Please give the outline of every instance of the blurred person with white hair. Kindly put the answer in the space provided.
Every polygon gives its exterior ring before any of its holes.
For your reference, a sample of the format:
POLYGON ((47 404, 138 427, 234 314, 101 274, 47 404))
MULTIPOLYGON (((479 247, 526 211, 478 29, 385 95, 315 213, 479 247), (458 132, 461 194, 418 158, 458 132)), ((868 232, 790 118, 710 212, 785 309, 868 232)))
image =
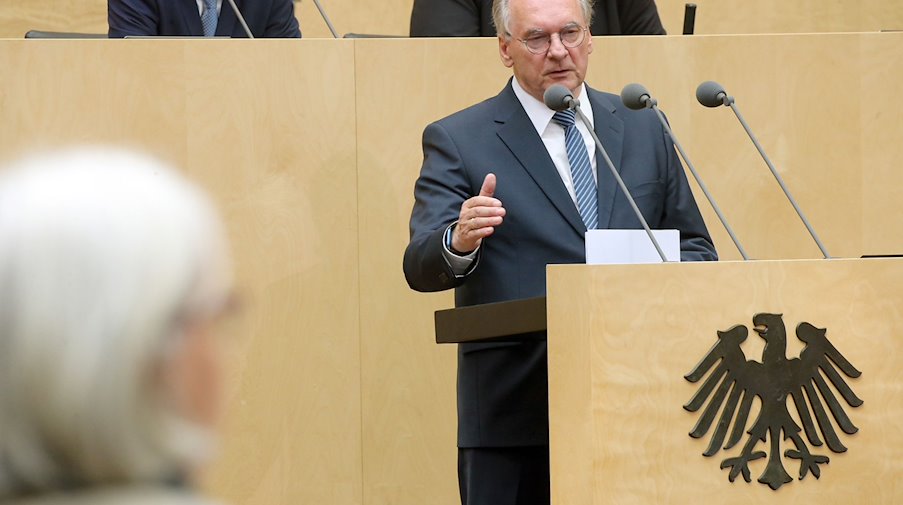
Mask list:
POLYGON ((66 151, 28 158, 0 171, 0 503, 20 505, 81 504, 213 504, 191 488, 197 472, 212 456, 222 393, 216 324, 230 303, 231 270, 225 237, 215 210, 202 192, 159 161, 123 151, 97 148, 66 151))

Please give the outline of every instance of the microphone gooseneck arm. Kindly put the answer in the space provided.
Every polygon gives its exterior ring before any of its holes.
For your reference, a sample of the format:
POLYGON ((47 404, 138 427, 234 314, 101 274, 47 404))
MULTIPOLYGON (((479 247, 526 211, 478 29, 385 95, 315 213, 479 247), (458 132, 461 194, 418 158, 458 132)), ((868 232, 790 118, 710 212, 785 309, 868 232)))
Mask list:
POLYGON ((638 207, 620 175, 614 166, 607 152, 595 132, 592 125, 584 114, 576 101, 574 101, 574 110, 581 119, 594 140, 596 145, 597 151, 602 154, 605 162, 618 184, 622 192, 626 197, 630 205, 660 257, 663 263, 667 263, 668 261, 662 249, 638 207))
POLYGON ((639 84, 634 83, 626 85, 621 94, 622 102, 629 108, 635 110, 650 108, 655 112, 661 124, 674 144, 706 198, 737 248, 744 260, 749 260, 748 256, 718 205, 687 155, 679 141, 657 105, 657 100, 653 98, 646 88, 639 84))
POLYGON ((595 143, 596 149, 602 156, 605 162, 629 203, 632 209, 663 262, 668 262, 667 258, 625 184, 613 164, 607 152, 596 134, 592 125, 582 111, 577 100, 575 100, 570 90, 559 83, 548 88, 543 95, 543 100, 547 107, 556 111, 561 111, 572 108, 590 133, 595 143))
POLYGON ((245 33, 250 40, 255 38, 252 33, 247 24, 243 16, 239 10, 234 0, 227 0, 235 14, 243 29, 245 33))
POLYGON ((333 37, 337 39, 340 38, 337 32, 331 22, 324 9, 318 0, 313 0, 313 1, 321 16, 323 18, 333 37))
POLYGON ((819 248, 825 259, 830 259, 831 257, 812 226, 795 200, 780 175, 760 144, 748 125, 734 102, 732 101, 728 105, 733 111, 764 160, 783 191, 819 248))
POLYGON ((728 223, 720 208, 715 201, 713 196, 709 193, 708 189, 685 152, 682 146, 668 124, 659 108, 655 104, 651 107, 656 113, 661 123, 674 143, 677 149, 703 193, 712 206, 716 214, 728 233, 744 260, 749 260, 748 255, 736 236, 732 228, 728 223))
POLYGON ((707 81, 700 84, 696 93, 698 101, 706 107, 717 107, 721 105, 726 105, 732 110, 758 151, 791 204, 820 250, 825 259, 830 259, 831 257, 812 226, 795 200, 774 165, 769 158, 737 107, 734 98, 728 95, 722 86, 712 81, 707 81))

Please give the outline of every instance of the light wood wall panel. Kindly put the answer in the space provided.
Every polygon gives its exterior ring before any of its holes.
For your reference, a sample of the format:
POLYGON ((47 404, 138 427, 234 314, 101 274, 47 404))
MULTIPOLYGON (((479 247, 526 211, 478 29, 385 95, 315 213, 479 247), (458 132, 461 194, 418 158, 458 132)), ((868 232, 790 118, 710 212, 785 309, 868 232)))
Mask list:
POLYGON ((186 45, 185 62, 209 61, 186 76, 190 126, 188 167, 202 167, 207 188, 226 199, 227 220, 233 225, 241 257, 240 277, 253 284, 243 344, 236 354, 238 395, 233 397, 221 464, 215 468, 210 486, 239 504, 267 505, 277 503, 361 503, 360 464, 360 365, 356 182, 354 146, 354 105, 347 98, 354 93, 353 50, 351 41, 311 41, 302 46, 292 41, 265 41, 266 47, 247 45, 236 51, 233 41, 216 41, 222 47, 213 49, 200 44, 186 45))
POLYGON ((857 94, 862 106, 859 113, 861 151, 860 166, 869 168, 869 175, 863 178, 864 193, 869 196, 864 199, 862 211, 863 251, 872 254, 903 253, 901 242, 903 235, 900 225, 903 212, 903 185, 900 181, 900 162, 903 158, 903 100, 899 100, 899 84, 903 78, 903 53, 900 49, 901 40, 897 37, 873 36, 868 38, 867 50, 871 61, 861 67, 861 85, 857 94))
POLYGON ((427 122, 438 119, 500 90, 508 76, 492 49, 492 41, 486 39, 442 40, 423 41, 403 40, 361 40, 356 47, 358 126, 358 154, 362 259, 361 274, 361 306, 363 429, 365 498, 369 505, 423 504, 450 505, 458 502, 456 474, 455 346, 436 346, 432 311, 454 305, 452 293, 424 294, 410 291, 402 273, 402 258, 408 239, 408 220, 413 202, 413 187, 421 162, 420 135, 427 122))
MULTIPOLYGON (((877 35, 796 35, 671 38, 598 38, 588 81, 601 88, 618 92, 629 82, 642 82, 656 96, 690 157, 749 254, 755 258, 783 258, 812 257, 820 253, 737 120, 728 108, 706 109, 695 101, 695 87, 704 80, 716 80, 726 87, 815 228, 834 256, 861 255, 861 197, 863 159, 874 154, 864 151, 859 133, 865 126, 897 130, 890 117, 877 124, 859 120, 861 107, 878 113, 885 106, 861 101, 862 75, 868 65, 881 61, 853 41, 881 40, 877 35)), ((738 259, 739 255, 708 203, 699 202, 723 258, 738 259)))
MULTIPOLYGON (((696 34, 851 32, 889 30, 903 30, 903 3, 895 0, 802 0, 791 2, 776 0, 746 1, 742 0, 693 0, 697 7, 696 34)), ((106 33, 106 0, 0 0, 0 37, 18 38, 31 29, 106 33)), ((387 0, 379 2, 368 0, 320 0, 339 34, 352 32, 404 36, 408 34, 412 0, 387 0)), ((296 13, 305 37, 330 38, 331 34, 312 0, 296 1, 296 13)), ((663 24, 670 34, 681 34, 686 0, 656 0, 663 24)))
POLYGON ((0 0, 0 38, 21 38, 28 31, 33 29, 55 31, 99 33, 107 33, 107 13, 105 0, 0 0))
POLYGON ((188 168, 190 176, 210 192, 222 210, 233 245, 239 290, 246 306, 229 347, 229 394, 220 461, 211 471, 209 487, 234 504, 361 503, 360 408, 356 192, 354 119, 353 43, 265 41, 263 45, 221 41, 27 41, 0 42, 0 153, 7 158, 27 149, 81 143, 111 143, 133 145, 188 168))
MULTIPOLYGON (((28 146, 90 141, 131 142, 183 165, 222 205, 235 245, 240 282, 249 299, 234 350, 230 404, 222 461, 213 469, 210 487, 236 504, 327 503, 415 505, 457 503, 455 448, 455 348, 433 345, 432 310, 452 306, 452 293, 418 294, 406 287, 401 268, 414 182, 421 162, 420 136, 425 124, 499 92, 508 76, 492 39, 430 40, 288 41, 2 41, 0 50, 0 156, 8 157, 28 146)), ((697 82, 712 78, 727 86, 833 254, 840 256, 903 251, 903 223, 898 218, 903 189, 895 160, 900 159, 903 101, 893 90, 903 78, 903 34, 838 34, 730 37, 597 38, 588 78, 593 87, 617 91, 631 80, 644 83, 654 93, 749 252, 759 258, 815 258, 819 254, 729 109, 703 109, 692 96, 697 82)), ((724 259, 739 257, 705 202, 699 203, 724 259)))
MULTIPOLYGON (((319 0, 340 36, 350 33, 386 35, 404 37, 408 36, 412 0, 386 0, 382 1, 360 0, 319 0)), ((332 36, 320 14, 312 0, 302 0, 296 4, 296 13, 301 23, 304 37, 328 38, 332 36)))
POLYGON ((776 0, 746 1, 741 0, 656 0, 662 22, 669 34, 682 34, 685 3, 695 3, 697 7, 695 34, 805 33, 840 32, 860 32, 890 30, 903 30, 903 3, 896 0, 800 0, 791 2, 776 0))

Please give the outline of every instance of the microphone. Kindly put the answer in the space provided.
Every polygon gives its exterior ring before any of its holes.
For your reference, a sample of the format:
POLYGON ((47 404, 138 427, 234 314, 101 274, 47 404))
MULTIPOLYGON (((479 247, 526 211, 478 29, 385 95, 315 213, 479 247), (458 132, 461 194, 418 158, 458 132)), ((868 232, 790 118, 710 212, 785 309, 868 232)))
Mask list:
POLYGON ((555 111, 561 111, 573 108, 590 133, 595 143, 597 149, 602 155, 605 162, 631 206, 634 213, 639 220, 663 262, 669 262, 630 193, 607 153, 589 121, 580 109, 579 102, 573 98, 573 94, 564 85, 556 84, 544 91, 543 99, 546 106, 555 111))
POLYGON ((729 96, 721 85, 713 81, 705 81, 698 86, 696 92, 696 97, 700 104, 710 108, 718 107, 724 105, 730 105, 734 103, 734 98, 729 96))
POLYGON ((652 108, 657 105, 657 101, 653 99, 645 87, 637 83, 630 83, 623 88, 621 94, 621 99, 625 106, 632 110, 640 110, 646 108, 652 108))
POLYGON ((571 91, 562 85, 553 85, 544 92, 543 100, 547 107, 555 111, 561 111, 577 107, 578 103, 574 99, 571 91))
POLYGON ((621 99, 625 106, 633 110, 639 110, 647 108, 654 110, 660 122, 666 131, 701 189, 736 246, 744 260, 749 260, 748 256, 704 183, 700 177, 676 136, 665 119, 663 114, 657 106, 657 102, 645 87, 636 83, 631 83, 624 87, 621 93, 621 99))
POLYGON ((233 10, 245 33, 250 40, 255 38, 251 32, 243 16, 239 10, 234 0, 227 0, 233 10))
POLYGON ((713 81, 705 81, 698 86, 696 92, 697 100, 703 105, 711 108, 723 105, 730 107, 752 141, 790 202, 819 248, 825 259, 831 258, 828 252, 792 195, 778 172, 746 122, 736 105, 733 97, 729 96, 723 86, 713 81))

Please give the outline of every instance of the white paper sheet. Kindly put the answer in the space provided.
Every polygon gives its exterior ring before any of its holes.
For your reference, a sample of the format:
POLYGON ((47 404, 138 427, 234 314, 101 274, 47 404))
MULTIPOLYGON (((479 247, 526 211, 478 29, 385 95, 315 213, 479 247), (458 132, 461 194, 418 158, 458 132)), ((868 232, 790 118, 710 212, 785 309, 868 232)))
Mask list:
MULTIPOLYGON (((586 264, 626 264, 661 263, 661 258, 644 230, 621 230, 600 229, 588 231, 586 235, 586 264)), ((680 262, 680 241, 679 230, 651 230, 669 261, 680 262)))

